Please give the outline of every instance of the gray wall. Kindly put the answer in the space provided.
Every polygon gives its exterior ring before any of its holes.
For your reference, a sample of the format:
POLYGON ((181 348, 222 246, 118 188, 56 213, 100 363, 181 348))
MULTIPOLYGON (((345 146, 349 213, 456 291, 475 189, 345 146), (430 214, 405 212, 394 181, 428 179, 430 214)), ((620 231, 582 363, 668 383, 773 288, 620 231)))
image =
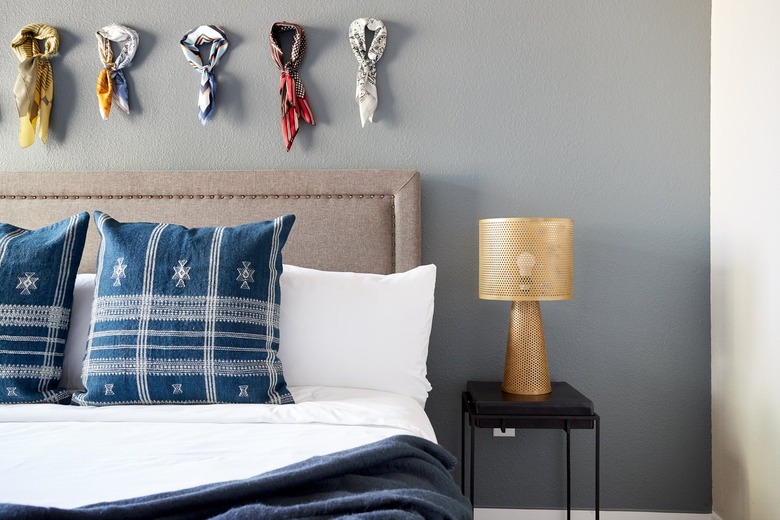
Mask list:
MULTIPOLYGON (((568 381, 592 398, 603 419, 603 506, 610 509, 711 512, 708 196, 710 2, 705 0, 636 0, 444 2, 217 2, 75 2, 20 5, 2 15, 0 73, 0 171, 334 168, 415 168, 422 173, 424 200, 424 261, 438 264, 437 307, 430 353, 430 375, 434 388, 427 408, 442 444, 454 452, 459 447, 460 392, 468 379, 500 379, 510 305, 477 299, 477 219, 500 216, 565 216, 575 218, 575 299, 543 304, 552 378, 568 381), (7 46, 19 27, 37 20, 59 28, 62 53, 54 62, 55 104, 49 145, 17 148, 17 121, 11 93, 16 75, 16 59, 7 46), (267 51, 266 35, 271 22, 286 19, 305 25, 310 47, 301 71, 318 124, 302 129, 290 154, 283 150, 278 124, 278 74, 267 51), (129 70, 132 116, 114 111, 107 123, 100 120, 93 88, 99 65, 93 32, 114 20, 136 28, 142 37, 137 57, 129 70), (362 130, 353 98, 356 63, 345 36, 349 22, 371 14, 387 22, 390 43, 379 65, 380 104, 374 124, 362 130), (231 46, 218 68, 218 106, 213 121, 203 129, 196 116, 197 75, 185 61, 177 42, 188 29, 204 23, 218 23, 230 34, 231 46)), ((479 432, 477 506, 558 508, 564 504, 562 433, 520 431, 517 439, 495 439, 479 432)), ((574 446, 575 507, 590 507, 592 432, 577 431, 574 446)))

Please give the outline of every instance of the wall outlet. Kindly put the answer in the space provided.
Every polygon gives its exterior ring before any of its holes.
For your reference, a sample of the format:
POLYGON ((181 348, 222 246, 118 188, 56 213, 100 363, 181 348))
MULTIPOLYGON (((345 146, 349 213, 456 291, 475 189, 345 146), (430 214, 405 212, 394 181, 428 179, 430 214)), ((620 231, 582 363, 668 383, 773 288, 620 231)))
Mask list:
POLYGON ((493 436, 496 437, 515 437, 515 429, 513 428, 507 428, 503 431, 499 428, 494 428, 493 431, 493 436))

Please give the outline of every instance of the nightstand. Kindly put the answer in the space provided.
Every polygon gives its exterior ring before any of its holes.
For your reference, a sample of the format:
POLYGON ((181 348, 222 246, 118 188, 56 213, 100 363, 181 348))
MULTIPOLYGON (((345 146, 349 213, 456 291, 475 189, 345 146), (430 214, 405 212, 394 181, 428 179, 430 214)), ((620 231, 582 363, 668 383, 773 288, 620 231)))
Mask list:
POLYGON ((572 429, 595 429, 595 518, 599 519, 599 486, 600 418, 594 411, 594 403, 566 382, 552 382, 552 393, 541 395, 519 395, 503 393, 500 382, 468 381, 466 390, 462 395, 461 469, 462 487, 464 494, 466 489, 466 462, 469 467, 469 498, 474 504, 474 478, 475 462, 474 458, 475 436, 475 428, 512 428, 521 429, 534 428, 563 430, 566 434, 566 463, 567 519, 571 519, 571 480, 570 459, 571 445, 570 438, 572 429), (470 448, 466 459, 466 422, 470 427, 470 448))

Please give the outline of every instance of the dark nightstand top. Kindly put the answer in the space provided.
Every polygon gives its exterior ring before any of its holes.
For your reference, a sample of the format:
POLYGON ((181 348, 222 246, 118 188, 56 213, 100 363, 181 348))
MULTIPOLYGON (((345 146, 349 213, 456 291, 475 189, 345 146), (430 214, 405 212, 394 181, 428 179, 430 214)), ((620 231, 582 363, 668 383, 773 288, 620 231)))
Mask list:
POLYGON ((551 394, 535 395, 518 395, 506 393, 501 390, 501 382, 469 381, 467 385, 467 392, 470 397, 470 405, 476 415, 528 416, 592 416, 594 412, 594 403, 566 382, 552 382, 552 390, 551 394))

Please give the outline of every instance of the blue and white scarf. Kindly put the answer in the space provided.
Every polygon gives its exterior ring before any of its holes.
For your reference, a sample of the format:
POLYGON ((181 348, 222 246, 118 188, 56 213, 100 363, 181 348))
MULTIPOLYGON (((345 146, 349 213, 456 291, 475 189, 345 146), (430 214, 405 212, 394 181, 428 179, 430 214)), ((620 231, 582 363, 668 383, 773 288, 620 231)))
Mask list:
POLYGON ((201 72, 198 106, 198 116, 204 126, 211 117, 214 107, 216 90, 216 77, 213 70, 220 58, 228 48, 228 42, 225 32, 216 25, 202 25, 188 32, 182 39, 180 43, 185 56, 193 68, 201 72), (203 63, 198 46, 206 43, 212 43, 208 63, 203 63))

